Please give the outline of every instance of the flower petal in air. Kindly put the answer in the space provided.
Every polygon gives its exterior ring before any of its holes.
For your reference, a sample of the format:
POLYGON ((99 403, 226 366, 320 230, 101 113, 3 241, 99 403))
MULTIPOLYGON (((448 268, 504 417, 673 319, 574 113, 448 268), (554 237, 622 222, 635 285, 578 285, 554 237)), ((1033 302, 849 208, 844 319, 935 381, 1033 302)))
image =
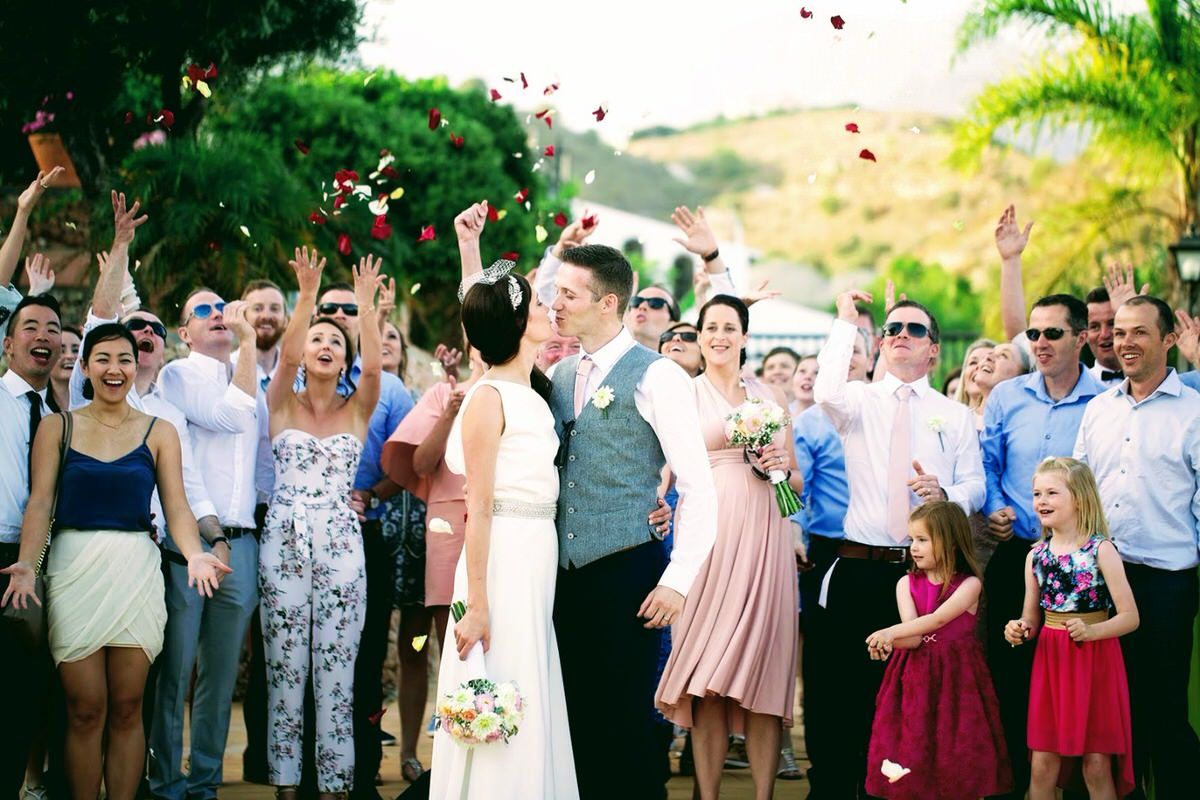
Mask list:
POLYGON ((845 22, 843 18, 839 15, 834 15, 836 16, 831 17, 831 24, 835 30, 841 30, 844 28, 845 22))
POLYGON ((311 223, 319 225, 324 225, 327 221, 326 217, 319 210, 315 210, 309 215, 308 220, 311 223))
POLYGON ((350 255, 352 248, 350 237, 346 233, 339 234, 337 248, 340 253, 344 255, 350 255))
POLYGON ((502 99, 500 92, 495 89, 490 89, 490 98, 492 102, 496 102, 502 99))
POLYGON ((597 122, 603 121, 606 116, 608 112, 606 107, 602 106, 598 106, 592 113, 595 118, 597 122))
POLYGON ((554 224, 560 227, 566 227, 569 222, 568 218, 566 214, 562 212, 555 213, 553 220, 554 224))
POLYGON ((859 126, 853 122, 849 122, 844 127, 846 131, 852 133, 856 134, 860 133, 859 126))
POLYGON ((295 146, 303 155, 307 155, 310 153, 311 149, 310 145, 303 140, 298 138, 293 141, 295 146))
POLYGON ((860 151, 859 156, 860 159, 876 162, 877 160, 874 154, 868 149, 865 148, 860 151))
POLYGON ((547 145, 544 151, 544 157, 555 157, 555 145, 547 145))
POLYGON ((801 18, 805 19, 809 19, 813 17, 813 12, 808 11, 805 7, 801 7, 800 14, 801 18))
POLYGON ((535 227, 535 236, 536 240, 539 244, 544 242, 548 237, 548 231, 540 224, 535 227))
POLYGON ((884 758, 881 768, 881 773, 888 778, 890 784, 896 782, 912 771, 908 768, 903 767, 899 764, 884 758))
POLYGON ((431 131, 436 131, 441 122, 442 116, 440 110, 435 107, 429 110, 428 115, 428 126, 431 131))
POLYGON ((529 188, 523 188, 514 195, 514 200, 518 203, 524 203, 528 196, 529 192, 529 188))
POLYGON ((433 225, 427 225, 422 228, 417 242, 431 241, 437 239, 433 225))
POLYGON ((519 257, 520 257, 518 252, 507 252, 502 254, 503 259, 515 262, 519 262, 519 257))
POLYGON ((583 229, 588 230, 594 227, 597 223, 596 215, 587 215, 582 218, 581 223, 583 229))
POLYGON ((595 171, 594 169, 587 172, 584 178, 584 182, 589 185, 593 183, 595 179, 595 171))
POLYGON ((498 222, 500 218, 498 211, 495 207, 489 204, 487 210, 487 215, 488 221, 494 222, 498 222))
POLYGON ((373 227, 371 230, 371 236, 378 240, 385 240, 391 236, 393 230, 391 225, 387 224, 386 219, 386 215, 380 215, 376 217, 373 227))
POLYGON ((453 528, 446 520, 439 517, 433 517, 428 522, 427 528, 430 532, 444 534, 453 534, 453 528))
POLYGON ((405 191, 403 187, 398 187, 389 194, 389 198, 394 200, 399 199, 404 196, 405 191))
POLYGON ((419 636, 413 637, 411 644, 414 651, 420 652, 424 648, 428 638, 427 634, 419 636))
POLYGON ((452 145, 457 149, 463 149, 465 142, 465 137, 461 135, 457 135, 451 132, 449 136, 452 145))

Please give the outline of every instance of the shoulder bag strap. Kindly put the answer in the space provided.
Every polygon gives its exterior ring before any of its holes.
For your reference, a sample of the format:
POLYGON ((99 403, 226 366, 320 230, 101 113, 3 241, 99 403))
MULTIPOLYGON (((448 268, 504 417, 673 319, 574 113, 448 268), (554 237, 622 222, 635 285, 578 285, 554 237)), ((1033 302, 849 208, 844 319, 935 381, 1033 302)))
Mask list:
POLYGON ((34 570, 35 576, 40 575, 42 570, 52 534, 55 526, 55 517, 60 494, 67 453, 70 446, 73 424, 72 414, 68 411, 59 414, 63 421, 63 431, 59 449, 59 461, 54 495, 49 516, 46 540, 34 570))

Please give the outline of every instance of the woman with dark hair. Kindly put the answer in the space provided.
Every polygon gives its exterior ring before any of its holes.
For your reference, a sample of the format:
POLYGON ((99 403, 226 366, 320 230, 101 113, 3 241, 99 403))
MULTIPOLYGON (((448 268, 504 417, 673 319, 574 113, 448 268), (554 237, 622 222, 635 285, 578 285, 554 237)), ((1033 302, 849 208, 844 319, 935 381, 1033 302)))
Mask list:
POLYGON ((770 797, 780 755, 781 724, 791 727, 796 662, 798 601, 794 551, 789 520, 781 517, 766 472, 787 470, 790 483, 799 495, 804 487, 795 464, 790 425, 756 456, 729 444, 725 433, 727 416, 750 398, 786 409, 784 393, 742 375, 749 320, 748 307, 739 299, 719 294, 702 307, 698 322, 706 372, 694 379, 700 420, 717 491, 718 539, 686 598, 683 613, 672 627, 673 649, 657 692, 656 705, 669 720, 692 730, 696 783, 703 800, 718 797, 730 730, 744 732, 757 797, 770 797))
POLYGON ((83 336, 78 328, 68 325, 63 325, 61 331, 61 348, 59 358, 50 376, 49 391, 53 398, 58 409, 70 409, 70 381, 73 369, 79 355, 83 336))
POLYGON ((362 369, 357 387, 345 398, 337 390, 354 359, 353 344, 345 328, 329 316, 312 319, 325 260, 298 247, 290 264, 298 279, 299 297, 281 342, 277 372, 267 389, 270 431, 275 459, 275 485, 260 547, 259 570, 260 603, 268 684, 268 774, 280 798, 294 798, 301 778, 301 748, 305 686, 311 672, 314 687, 317 783, 321 798, 334 797, 354 787, 354 736, 352 717, 354 667, 366 606, 365 560, 359 519, 350 505, 350 493, 371 415, 379 398, 382 369, 381 336, 375 306, 382 262, 363 258, 354 271, 354 292, 361 321, 362 369), (298 370, 305 371, 304 389, 296 393, 293 388, 298 370))
POLYGON ((676 362, 690 377, 695 378, 703 371, 704 366, 698 342, 698 330, 694 324, 687 322, 680 322, 672 325, 660 336, 658 352, 662 355, 676 362))
MULTIPOLYGON (((486 271, 464 270, 472 276, 459 292, 463 299, 462 320, 470 344, 489 368, 467 393, 451 430, 445 458, 451 469, 467 477, 466 543, 455 573, 454 598, 466 601, 466 614, 453 625, 455 646, 443 649, 437 696, 477 677, 479 659, 467 659, 477 642, 483 645, 482 667, 489 679, 515 682, 523 698, 525 714, 519 733, 504 746, 466 748, 455 742, 447 727, 435 732, 431 797, 448 798, 470 797, 570 800, 578 796, 559 657, 552 616, 558 565, 558 540, 555 525, 558 491, 555 457, 559 444, 548 402, 549 382, 534 366, 540 345, 553 335, 548 312, 524 278, 511 272, 512 262, 498 262, 486 271)), ((454 220, 464 264, 478 259, 478 239, 486 220, 486 207, 473 206, 454 220)))
POLYGON ((134 409, 125 401, 137 373, 137 351, 133 336, 120 323, 98 325, 84 340, 81 360, 93 403, 77 411, 46 418, 38 428, 32 451, 32 484, 21 533, 20 560, 5 571, 12 579, 0 605, 41 603, 35 592, 35 577, 44 565, 50 651, 59 668, 67 704, 66 760, 72 797, 97 797, 103 775, 108 797, 132 800, 140 782, 146 758, 141 705, 148 669, 162 648, 166 613, 160 553, 151 535, 150 498, 156 487, 172 534, 188 563, 189 584, 209 598, 229 568, 201 548, 197 526, 184 493, 179 437, 172 425, 156 425, 156 418, 134 409), (51 522, 54 542, 47 559, 51 522))

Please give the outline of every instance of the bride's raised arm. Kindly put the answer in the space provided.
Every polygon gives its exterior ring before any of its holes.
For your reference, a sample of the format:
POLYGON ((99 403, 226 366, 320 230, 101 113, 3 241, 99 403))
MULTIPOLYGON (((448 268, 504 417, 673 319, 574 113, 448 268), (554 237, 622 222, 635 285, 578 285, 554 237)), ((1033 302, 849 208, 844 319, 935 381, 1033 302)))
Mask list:
POLYGON ((500 440, 504 427, 504 415, 501 396, 495 387, 483 385, 478 388, 463 414, 462 431, 465 472, 470 478, 467 483, 467 517, 465 538, 467 581, 467 610, 465 616, 453 626, 459 658, 465 660, 474 644, 481 641, 485 652, 490 648, 489 610, 486 581, 493 516, 494 491, 500 440))
POLYGON ((461 262, 461 276, 464 286, 469 277, 483 270, 480 246, 480 238, 488 217, 488 203, 484 200, 479 203, 474 204, 455 217, 454 226, 457 237, 461 262))

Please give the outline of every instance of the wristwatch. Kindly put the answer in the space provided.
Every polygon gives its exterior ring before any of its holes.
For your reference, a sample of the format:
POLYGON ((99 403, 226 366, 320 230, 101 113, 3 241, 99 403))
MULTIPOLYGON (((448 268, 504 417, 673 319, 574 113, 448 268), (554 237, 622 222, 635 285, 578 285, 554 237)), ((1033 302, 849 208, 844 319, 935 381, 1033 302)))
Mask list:
POLYGON ((211 542, 209 543, 211 548, 215 548, 218 543, 224 543, 229 547, 229 540, 226 536, 222 534, 217 536, 213 538, 211 542))
POLYGON ((365 490, 370 496, 367 506, 368 510, 377 510, 381 504, 381 500, 375 493, 373 489, 365 490))

